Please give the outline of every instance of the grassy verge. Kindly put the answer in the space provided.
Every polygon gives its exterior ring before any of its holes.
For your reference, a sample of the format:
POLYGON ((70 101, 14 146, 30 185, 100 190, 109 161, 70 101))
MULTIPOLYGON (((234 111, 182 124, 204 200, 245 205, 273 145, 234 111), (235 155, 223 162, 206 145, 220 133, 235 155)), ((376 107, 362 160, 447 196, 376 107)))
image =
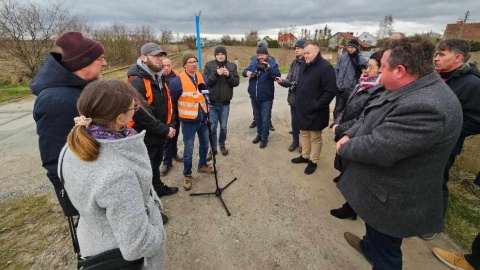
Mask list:
POLYGON ((52 201, 48 199, 47 195, 41 196, 28 196, 8 201, 0 204, 0 235, 0 269, 31 269, 32 265, 39 259, 38 256, 48 248, 65 228, 57 225, 61 219, 61 224, 67 224, 63 220, 62 214, 52 201))
POLYGON ((28 84, 24 83, 17 83, 19 84, 14 84, 4 85, 0 86, 0 103, 3 102, 15 100, 20 98, 25 97, 31 94, 28 84))
POLYGON ((453 171, 451 174, 451 179, 449 183, 449 187, 450 193, 448 210, 447 214, 445 231, 453 240, 456 243, 464 249, 470 251, 473 240, 479 231, 480 225, 480 188, 473 183, 474 175, 453 171))

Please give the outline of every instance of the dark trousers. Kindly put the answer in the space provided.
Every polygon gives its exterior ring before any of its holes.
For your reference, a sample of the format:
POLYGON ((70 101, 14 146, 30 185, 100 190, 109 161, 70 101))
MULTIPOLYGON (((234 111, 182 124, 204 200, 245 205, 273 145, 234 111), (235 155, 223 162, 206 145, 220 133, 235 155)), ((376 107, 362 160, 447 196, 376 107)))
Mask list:
POLYGON ((402 255, 401 246, 403 238, 392 237, 382 233, 376 230, 365 223, 366 227, 366 234, 363 238, 360 243, 360 247, 362 251, 371 262, 373 266, 373 270, 402 270, 402 255))
POLYGON ((164 185, 160 178, 160 170, 159 168, 163 158, 163 144, 159 144, 161 145, 147 145, 147 149, 152 169, 152 184, 155 190, 156 191, 157 191, 161 190, 164 186, 164 185))
POLYGON ((291 121, 292 135, 293 143, 299 144, 299 133, 298 122, 296 119, 296 107, 294 106, 290 106, 291 116, 291 121))
POLYGON ((446 212, 448 207, 449 193, 448 186, 449 176, 449 172, 450 170, 453 166, 455 162, 456 156, 455 154, 451 154, 448 160, 444 169, 443 182, 443 209, 444 217, 446 216, 446 212))
POLYGON ((168 138, 163 148, 163 165, 172 165, 172 158, 178 154, 178 146, 177 148, 178 139, 180 132, 180 123, 178 120, 177 123, 174 128, 175 128, 176 132, 175 136, 172 138, 168 138))
POLYGON ((479 270, 480 270, 480 233, 479 233, 474 240, 472 244, 472 253, 470 254, 466 254, 465 257, 467 261, 474 269, 479 270))

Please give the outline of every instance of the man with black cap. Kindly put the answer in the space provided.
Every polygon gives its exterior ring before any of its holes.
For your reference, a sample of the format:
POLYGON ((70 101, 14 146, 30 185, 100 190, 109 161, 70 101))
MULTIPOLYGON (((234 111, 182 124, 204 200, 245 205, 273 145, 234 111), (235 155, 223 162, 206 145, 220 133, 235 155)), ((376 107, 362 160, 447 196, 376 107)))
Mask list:
MULTIPOLYGON (((260 42, 259 40, 257 47, 264 47, 268 49, 268 42, 265 40, 261 40, 260 42)), ((250 64, 255 63, 256 63, 257 59, 257 55, 256 54, 252 56, 250 60, 250 64)), ((272 61, 276 62, 275 58, 273 56, 269 55, 268 56, 267 61, 272 61)), ((254 118, 253 121, 249 126, 249 128, 254 128, 256 127, 256 123, 254 118)), ((275 131, 275 129, 271 122, 270 122, 269 126, 269 130, 271 131, 275 131)))
POLYGON ((296 116, 295 102, 296 90, 296 85, 298 81, 300 64, 305 61, 303 49, 306 43, 306 40, 298 40, 294 47, 295 54, 295 58, 292 62, 290 66, 289 72, 285 80, 280 77, 276 78, 277 83, 282 86, 289 88, 288 93, 287 101, 290 106, 291 112, 291 117, 292 139, 293 139, 292 144, 288 147, 288 151, 292 152, 296 150, 300 146, 299 139, 299 130, 297 125, 296 116))
POLYGON ((349 97, 351 92, 356 85, 362 73, 362 66, 365 67, 368 65, 365 59, 361 54, 359 50, 360 46, 358 40, 353 39, 348 42, 347 49, 348 53, 341 56, 338 61, 337 65, 335 67, 336 75, 336 79, 338 90, 336 97, 336 102, 333 114, 335 120, 341 111, 342 112, 349 97))
POLYGON ((178 191, 178 187, 169 187, 162 182, 159 168, 163 158, 163 147, 167 138, 171 138, 175 136, 176 130, 174 129, 175 123, 174 111, 167 85, 162 82, 163 60, 167 53, 154 43, 150 42, 143 45, 140 50, 141 55, 138 59, 136 65, 128 69, 127 73, 128 79, 132 86, 138 90, 140 96, 144 98, 144 106, 145 110, 140 110, 134 113, 132 127, 139 132, 145 130, 146 134, 144 139, 150 159, 152 170, 152 184, 154 189, 159 197, 173 194, 178 191))
POLYGON ((274 96, 274 79, 281 76, 278 67, 278 65, 273 58, 269 58, 267 47, 257 47, 257 59, 249 64, 249 66, 244 69, 242 75, 249 78, 249 83, 248 90, 250 97, 257 129, 257 136, 253 139, 252 144, 260 143, 260 148, 264 148, 267 146, 269 133, 269 129, 271 121, 271 113, 274 96))
POLYGON ((74 125, 73 117, 78 116, 76 103, 84 87, 91 82, 100 78, 103 68, 108 64, 104 58, 104 48, 100 43, 84 36, 79 32, 66 32, 57 38, 55 44, 62 49, 62 53, 51 52, 32 81, 30 86, 33 94, 37 96, 33 111, 33 117, 36 122, 37 133, 39 137, 39 148, 43 167, 47 170, 47 176, 53 185, 62 210, 66 216, 78 215, 77 211, 73 206, 65 204, 64 200, 61 194, 62 185, 57 173, 58 159, 61 149, 65 145, 67 136, 74 125))
POLYGON ((183 133, 184 149, 183 161, 184 165, 183 173, 184 177, 183 186, 185 190, 190 190, 192 185, 192 162, 195 138, 195 134, 198 134, 199 142, 199 156, 197 172, 210 174, 214 173, 213 168, 207 164, 206 157, 207 157, 209 138, 207 122, 207 105, 202 91, 208 91, 207 86, 208 81, 206 76, 197 71, 198 67, 198 61, 196 56, 192 53, 185 53, 182 57, 182 63, 185 71, 179 74, 179 76, 171 81, 169 86, 172 94, 172 99, 178 100, 178 110, 181 127, 183 133))
POLYGON ((209 79, 207 84, 210 92, 210 101, 209 105, 213 142, 212 148, 207 157, 207 161, 211 160, 213 155, 217 155, 217 128, 219 122, 220 124, 220 133, 218 138, 218 142, 222 155, 228 155, 228 150, 225 145, 227 134, 227 123, 229 114, 230 102, 233 96, 233 88, 239 86, 239 77, 236 64, 232 63, 227 60, 227 52, 225 46, 217 46, 214 51, 215 59, 205 64, 204 75, 209 79))

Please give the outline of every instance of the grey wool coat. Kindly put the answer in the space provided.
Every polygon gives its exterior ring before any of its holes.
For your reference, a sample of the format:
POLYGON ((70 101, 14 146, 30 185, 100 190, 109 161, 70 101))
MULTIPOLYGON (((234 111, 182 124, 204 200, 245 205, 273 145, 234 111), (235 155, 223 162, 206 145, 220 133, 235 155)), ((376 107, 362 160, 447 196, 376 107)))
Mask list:
POLYGON ((120 248, 123 257, 128 261, 145 257, 143 269, 163 269, 165 260, 165 246, 166 238, 158 203, 158 197, 151 187, 152 172, 149 159, 144 141, 145 130, 137 135, 117 140, 100 140, 100 153, 97 160, 90 162, 80 160, 70 149, 64 147, 60 156, 66 151, 63 161, 63 176, 67 193, 80 214, 80 218, 77 230, 78 239, 82 256, 92 256, 111 249, 120 248))
POLYGON ((435 71, 401 88, 391 92, 387 91, 365 109, 365 115, 350 129, 345 134, 351 137, 339 150, 340 156, 350 161, 338 184, 339 189, 352 207, 365 222, 375 229, 387 235, 401 238, 421 235, 427 233, 441 232, 444 227, 442 200, 442 180, 444 166, 459 136, 462 125, 462 113, 460 104, 455 95, 441 79, 435 71))

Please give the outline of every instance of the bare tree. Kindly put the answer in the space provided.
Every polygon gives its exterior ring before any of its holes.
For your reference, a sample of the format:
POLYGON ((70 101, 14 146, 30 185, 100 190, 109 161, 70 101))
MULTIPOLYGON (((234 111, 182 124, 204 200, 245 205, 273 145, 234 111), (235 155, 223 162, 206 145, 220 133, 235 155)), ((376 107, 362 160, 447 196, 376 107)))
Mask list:
POLYGON ((0 0, 0 47, 10 55, 17 59, 25 66, 27 70, 25 75, 31 79, 37 72, 39 67, 44 59, 46 54, 54 47, 53 39, 61 33, 77 24, 80 18, 71 15, 61 2, 49 2, 40 4, 36 1, 30 0, 23 2, 12 0, 0 0))
POLYGON ((386 15, 383 20, 382 19, 379 23, 379 27, 377 31, 377 36, 379 39, 388 38, 391 34, 395 32, 393 27, 394 21, 392 15, 386 15))
POLYGON ((114 66, 130 64, 135 62, 139 55, 139 46, 132 46, 133 44, 131 37, 132 33, 126 25, 116 22, 112 26, 96 30, 93 38, 101 42, 107 53, 106 58, 109 65, 114 66))
POLYGON ((258 30, 251 30, 250 32, 245 35, 245 45, 250 46, 257 46, 257 42, 259 39, 258 30))
POLYGON ((165 28, 161 28, 161 32, 160 43, 163 44, 168 44, 172 43, 173 39, 173 36, 172 31, 164 27, 165 28))

